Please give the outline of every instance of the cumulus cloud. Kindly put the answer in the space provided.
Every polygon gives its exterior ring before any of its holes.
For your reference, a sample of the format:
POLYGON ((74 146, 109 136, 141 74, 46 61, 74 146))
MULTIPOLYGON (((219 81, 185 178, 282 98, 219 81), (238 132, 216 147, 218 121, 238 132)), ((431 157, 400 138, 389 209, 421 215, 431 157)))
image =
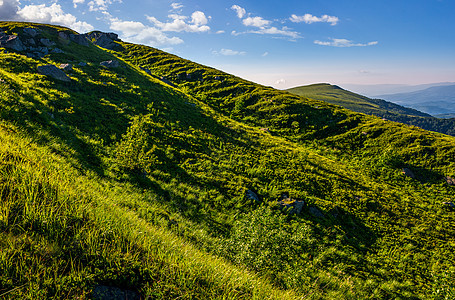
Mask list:
POLYGON ((78 4, 82 4, 86 1, 84 0, 73 0, 74 9, 75 8, 77 8, 78 4))
POLYGON ((4 0, 2 1, 0 0, 0 19, 3 20, 15 20, 17 16, 17 11, 18 13, 20 3, 16 0, 4 0))
POLYGON ((276 27, 272 26, 272 21, 263 18, 259 16, 252 17, 249 13, 245 19, 247 13, 245 9, 237 5, 234 5, 230 8, 235 11, 236 11, 237 15, 242 21, 242 25, 249 27, 255 27, 258 29, 242 32, 232 31, 231 34, 235 36, 252 33, 256 34, 269 35, 283 36, 294 40, 300 37, 299 33, 291 30, 291 29, 285 26, 280 29, 276 27))
POLYGON ((330 38, 331 41, 323 41, 315 40, 314 43, 320 45, 326 46, 341 47, 361 47, 377 45, 379 41, 374 41, 366 43, 354 43, 353 41, 345 39, 340 39, 330 38))
POLYGON ((183 43, 183 40, 177 37, 169 37, 160 30, 153 27, 147 26, 140 22, 130 21, 125 21, 114 18, 110 19, 110 29, 119 32, 122 38, 129 41, 136 43, 140 43, 149 45, 154 46, 171 45, 175 45, 183 43))
POLYGON ((333 26, 337 24, 339 20, 339 18, 335 16, 324 15, 320 17, 317 17, 310 14, 306 14, 302 16, 298 16, 294 14, 289 18, 291 22, 298 23, 304 22, 308 24, 319 22, 324 22, 329 23, 333 26))
POLYGON ((203 12, 199 11, 195 11, 191 16, 191 21, 186 21, 188 17, 175 14, 172 14, 168 16, 173 21, 167 22, 162 22, 155 18, 156 17, 147 16, 147 19, 152 23, 159 29, 164 32, 206 32, 210 30, 210 27, 206 25, 208 23, 208 19, 203 12))
POLYGON ((271 22, 271 21, 263 19, 262 17, 247 17, 241 22, 246 26, 252 26, 262 28, 265 26, 269 25, 271 22))
POLYGON ((108 7, 115 2, 122 3, 122 0, 93 0, 89 2, 88 1, 89 10, 92 11, 107 11, 108 7))
POLYGON ((28 5, 22 8, 18 8, 16 19, 24 21, 47 23, 56 24, 66 26, 71 28, 79 32, 85 32, 93 30, 95 28, 93 26, 85 22, 77 21, 76 17, 70 14, 64 12, 59 4, 54 3, 50 6, 46 6, 45 4, 39 5, 28 5))
POLYGON ((247 53, 243 51, 239 51, 228 49, 222 49, 218 52, 219 51, 213 51, 212 53, 216 55, 232 56, 239 55, 244 55, 247 53))
POLYGON ((268 52, 264 52, 262 55, 262 57, 264 57, 268 56, 269 53, 268 52))
POLYGON ((238 18, 242 19, 246 14, 246 10, 243 8, 237 5, 234 5, 230 8, 235 11, 236 11, 238 18))
POLYGON ((275 82, 277 84, 285 84, 286 82, 286 80, 284 79, 280 79, 275 82))

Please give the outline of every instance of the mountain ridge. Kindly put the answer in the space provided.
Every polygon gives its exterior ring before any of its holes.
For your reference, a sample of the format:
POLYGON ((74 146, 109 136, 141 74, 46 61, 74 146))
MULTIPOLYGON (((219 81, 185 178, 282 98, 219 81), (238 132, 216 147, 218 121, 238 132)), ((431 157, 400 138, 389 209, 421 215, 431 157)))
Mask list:
MULTIPOLYGON (((449 179, 454 177, 454 138, 347 110, 339 106, 262 86, 147 46, 115 41, 116 50, 107 50, 91 44, 84 46, 71 41, 67 45, 43 25, 42 33, 64 53, 49 53, 41 57, 28 57, 24 51, 9 50, 0 54, 0 100, 0 138, 4 147, 0 148, 0 194, 3 198, 0 222, 0 289, 13 298, 56 298, 95 297, 99 290, 121 293, 134 292, 139 297, 170 298, 294 299, 309 296, 317 299, 420 298, 438 298, 452 295, 454 244, 446 238, 453 235, 453 228, 444 225, 455 218, 446 204, 455 193, 449 179), (74 68, 66 73, 72 81, 62 82, 37 72, 37 66, 69 64, 74 68), (287 214, 281 203, 293 204, 297 201, 306 203, 299 214, 287 214), (100 63, 118 61, 111 67, 100 63)), ((35 25, 19 23, 0 23, 7 33, 22 36, 24 28, 35 25)))
POLYGON ((449 118, 444 120, 434 117, 429 114, 419 111, 413 108, 408 108, 394 103, 379 99, 372 99, 343 89, 339 87, 328 84, 315 84, 293 88, 286 90, 295 94, 333 103, 354 111, 373 115, 390 120, 406 124, 420 127, 427 130, 435 131, 451 135, 455 135, 455 120, 449 118))

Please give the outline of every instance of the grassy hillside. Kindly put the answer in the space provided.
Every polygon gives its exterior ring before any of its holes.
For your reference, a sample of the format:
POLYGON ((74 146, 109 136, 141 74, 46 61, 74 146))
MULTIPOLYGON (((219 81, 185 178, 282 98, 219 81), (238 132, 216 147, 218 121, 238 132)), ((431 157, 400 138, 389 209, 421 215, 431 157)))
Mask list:
POLYGON ((354 111, 376 116, 390 120, 406 124, 420 127, 424 129, 451 135, 455 135, 455 120, 442 120, 412 108, 405 107, 386 101, 379 99, 373 99, 353 93, 336 86, 328 84, 313 84, 315 85, 302 86, 293 88, 286 90, 294 94, 324 101, 341 106, 354 111))
POLYGON ((0 194, 2 199, 0 221, 0 295, 16 299, 56 298, 97 298, 97 292, 105 286, 131 291, 144 298, 294 299, 449 299, 454 296, 455 261, 453 235, 454 213, 443 202, 453 201, 454 188, 446 183, 445 177, 455 178, 455 138, 353 112, 331 104, 264 87, 146 46, 120 43, 117 51, 109 51, 93 45, 85 46, 60 40, 57 33, 64 28, 14 23, 0 23, 6 32, 24 36, 23 27, 35 26, 65 53, 51 53, 39 59, 26 57, 23 52, 9 50, 0 54, 0 145, 0 194), (37 73, 37 65, 72 63, 71 82, 62 82, 37 73), (300 214, 290 214, 276 208, 282 192, 306 203, 300 214), (110 69, 99 65, 105 60, 118 60, 121 66, 110 69), (402 168, 411 169, 414 179, 403 175, 402 168), (253 190, 259 197, 249 197, 253 190))

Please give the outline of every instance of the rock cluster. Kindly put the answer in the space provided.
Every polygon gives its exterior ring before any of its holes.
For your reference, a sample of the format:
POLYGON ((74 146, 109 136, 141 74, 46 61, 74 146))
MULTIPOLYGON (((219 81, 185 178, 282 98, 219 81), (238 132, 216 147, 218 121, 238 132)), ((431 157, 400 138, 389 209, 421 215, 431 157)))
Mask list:
POLYGON ((109 50, 115 50, 121 47, 117 42, 121 41, 118 37, 118 35, 114 33, 106 33, 98 31, 95 31, 85 34, 86 38, 96 45, 109 50))
MULTIPOLYGON (((41 30, 37 28, 23 28, 23 34, 19 35, 7 34, 2 30, 0 28, 0 47, 2 47, 13 50, 23 52, 29 57, 36 58, 41 58, 50 53, 64 53, 64 51, 56 47, 57 43, 43 36, 41 30)), ((82 35, 70 33, 63 31, 58 31, 58 40, 64 44, 71 41, 84 46, 89 46, 89 42, 86 35, 82 35)))

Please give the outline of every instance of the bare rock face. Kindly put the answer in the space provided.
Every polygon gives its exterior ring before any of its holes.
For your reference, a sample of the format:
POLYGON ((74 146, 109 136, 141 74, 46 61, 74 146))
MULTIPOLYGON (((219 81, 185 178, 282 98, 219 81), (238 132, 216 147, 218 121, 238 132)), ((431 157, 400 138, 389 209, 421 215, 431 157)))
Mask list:
POLYGON ((54 65, 45 65, 43 66, 39 66, 37 67, 38 71, 40 74, 48 76, 57 80, 63 81, 66 82, 70 82, 71 80, 65 73, 65 72, 58 68, 54 65))
POLYGON ((0 47, 8 48, 17 51, 23 51, 27 49, 18 36, 14 35, 9 35, 2 33, 0 33, 0 47))
POLYGON ((73 66, 71 64, 65 63, 67 64, 62 64, 59 66, 61 70, 62 69, 64 71, 71 71, 73 70, 73 66))
POLYGON ((108 68, 116 68, 120 66, 120 65, 119 61, 115 60, 111 60, 107 61, 104 61, 100 63, 100 65, 108 68))
POLYGON ((51 47, 56 45, 56 43, 45 38, 41 38, 40 40, 41 44, 45 46, 46 47, 51 47))
POLYGON ((407 177, 409 177, 415 179, 415 174, 408 168, 403 168, 402 170, 402 174, 403 174, 407 177))
POLYGON ((70 34, 69 37, 69 39, 77 44, 84 46, 89 46, 89 40, 88 40, 86 35, 84 33, 83 35, 79 34, 70 34))
POLYGON ((94 44, 106 49, 113 50, 115 50, 122 46, 116 43, 116 41, 121 41, 118 37, 118 35, 114 33, 106 33, 98 31, 95 31, 84 35, 88 36, 89 41, 90 39, 94 44))
POLYGON ((39 31, 37 29, 33 28, 28 27, 30 28, 25 28, 24 27, 23 32, 26 34, 34 38, 35 37, 39 34, 39 31))

